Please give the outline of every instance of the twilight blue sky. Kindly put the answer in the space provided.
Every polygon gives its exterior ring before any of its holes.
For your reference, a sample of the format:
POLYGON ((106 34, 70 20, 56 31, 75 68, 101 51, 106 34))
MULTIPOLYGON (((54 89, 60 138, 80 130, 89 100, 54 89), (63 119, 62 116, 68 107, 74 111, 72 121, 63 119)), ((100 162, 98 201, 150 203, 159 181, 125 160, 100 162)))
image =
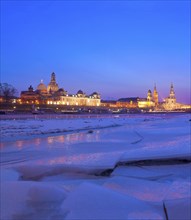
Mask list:
POLYGON ((51 72, 55 71, 58 84, 70 93, 75 93, 80 89, 89 94, 95 91, 99 92, 103 99, 138 96, 145 97, 149 88, 153 91, 154 83, 156 83, 159 94, 161 100, 169 95, 170 83, 174 83, 177 101, 186 103, 190 103, 190 8, 190 1, 183 0, 177 1, 162 1, 158 0, 152 1, 34 1, 7 1, 1 1, 1 82, 6 82, 16 87, 18 91, 25 90, 31 85, 36 88, 42 78, 45 84, 49 84, 51 72))

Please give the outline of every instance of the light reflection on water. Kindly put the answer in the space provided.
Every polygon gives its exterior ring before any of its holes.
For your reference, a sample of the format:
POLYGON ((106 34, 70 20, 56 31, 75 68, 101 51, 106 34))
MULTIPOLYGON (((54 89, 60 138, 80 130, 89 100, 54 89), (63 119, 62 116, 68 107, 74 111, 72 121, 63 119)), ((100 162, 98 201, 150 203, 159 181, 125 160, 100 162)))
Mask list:
MULTIPOLYGON (((25 148, 29 145, 33 147, 45 147, 49 148, 54 147, 55 142, 56 143, 65 144, 67 145, 82 142, 99 141, 100 138, 99 133, 100 135, 100 130, 95 130, 92 134, 86 133, 88 132, 83 132, 67 134, 62 135, 58 136, 52 136, 40 138, 36 138, 28 140, 20 140, 13 142, 1 142, 0 144, 0 148, 1 150, 8 146, 11 147, 15 147, 19 150, 21 150, 25 148)), ((65 145, 58 145, 63 147, 65 145)))
POLYGON ((78 142, 82 142, 97 141, 99 140, 99 135, 100 131, 98 129, 96 132, 95 130, 93 134, 84 133, 86 132, 76 133, 68 134, 60 136, 56 136, 48 137, 47 139, 47 143, 50 145, 56 143, 63 143, 70 144, 78 142))

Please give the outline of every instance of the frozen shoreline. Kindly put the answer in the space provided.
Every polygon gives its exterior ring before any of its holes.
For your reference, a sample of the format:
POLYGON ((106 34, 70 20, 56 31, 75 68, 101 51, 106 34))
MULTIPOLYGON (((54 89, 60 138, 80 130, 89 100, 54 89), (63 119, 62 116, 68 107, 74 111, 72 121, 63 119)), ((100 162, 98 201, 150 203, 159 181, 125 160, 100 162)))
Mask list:
POLYGON ((43 118, 47 119, 47 118, 51 119, 56 118, 97 118, 105 118, 124 117, 141 117, 139 116, 147 117, 147 116, 151 117, 155 116, 154 117, 160 116, 158 117, 165 116, 173 116, 190 115, 191 113, 189 112, 185 112, 168 111, 164 112, 153 112, 135 113, 114 114, 110 113, 100 114, 93 113, 95 114, 77 113, 69 114, 53 113, 49 114, 51 113, 36 114, 28 113, 20 114, 22 113, 16 113, 0 114, 0 120, 4 120, 19 119, 32 119, 43 118))
POLYGON ((116 115, 108 116, 102 115, 92 117, 82 116, 84 117, 45 118, 1 120, 2 134, 4 139, 1 143, 1 219, 13 220, 60 219, 151 219, 166 219, 165 207, 169 219, 178 219, 177 209, 184 219, 190 218, 191 178, 190 119, 190 114, 166 115, 116 115), (69 130, 69 126, 72 131, 63 133, 62 129, 69 130), (34 130, 42 133, 37 136, 34 130))

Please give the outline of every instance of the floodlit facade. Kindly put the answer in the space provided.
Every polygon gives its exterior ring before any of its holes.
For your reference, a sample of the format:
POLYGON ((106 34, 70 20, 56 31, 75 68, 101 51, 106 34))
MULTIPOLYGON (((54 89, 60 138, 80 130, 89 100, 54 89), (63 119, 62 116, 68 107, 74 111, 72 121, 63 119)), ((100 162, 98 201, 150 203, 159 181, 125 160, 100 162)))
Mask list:
POLYGON ((155 84, 153 95, 152 94, 151 90, 148 90, 147 97, 148 98, 139 98, 138 101, 138 107, 141 108, 153 108, 157 106, 158 104, 158 93, 156 89, 156 85, 155 84))
POLYGON ((31 85, 27 91, 22 91, 20 98, 18 102, 21 104, 44 104, 51 105, 74 106, 78 107, 87 106, 98 107, 100 106, 105 108, 132 109, 140 109, 153 111, 167 111, 186 110, 191 108, 191 106, 179 103, 176 102, 176 98, 173 84, 171 84, 170 89, 170 94, 163 102, 159 102, 159 97, 156 86, 155 84, 153 92, 149 89, 147 93, 147 98, 132 97, 126 98, 121 98, 117 100, 102 100, 101 102, 100 95, 96 92, 94 92, 90 95, 86 95, 82 90, 78 90, 77 94, 68 94, 68 92, 62 88, 59 88, 58 84, 56 81, 56 74, 53 72, 51 75, 50 82, 47 87, 41 80, 35 91, 31 85))
POLYGON ((170 88, 170 93, 168 97, 166 98, 164 103, 163 106, 165 110, 174 110, 180 107, 180 106, 177 102, 176 104, 176 99, 174 89, 172 82, 170 88))
POLYGON ((47 92, 51 94, 52 94, 58 91, 59 89, 59 87, 57 83, 56 82, 56 76, 54 72, 51 74, 51 80, 49 84, 48 83, 47 92))
POLYGON ((20 96, 21 103, 32 104, 41 104, 56 105, 77 106, 100 106, 100 96, 97 92, 93 92, 91 95, 87 95, 81 90, 80 90, 75 94, 70 94, 62 88, 59 88, 59 87, 56 81, 56 74, 53 72, 51 75, 51 79, 49 84, 48 85, 48 86, 45 85, 41 79, 41 81, 36 90, 34 90, 32 86, 28 87, 28 91, 22 91, 21 94, 21 98, 20 96))
POLYGON ((156 88, 156 84, 155 83, 153 94, 153 100, 155 104, 156 108, 158 106, 159 102, 158 97, 158 93, 156 88))
POLYGON ((33 87, 30 85, 27 91, 22 91, 20 95, 20 101, 19 101, 22 105, 23 103, 26 104, 39 104, 40 97, 40 93, 38 91, 34 91, 33 87))

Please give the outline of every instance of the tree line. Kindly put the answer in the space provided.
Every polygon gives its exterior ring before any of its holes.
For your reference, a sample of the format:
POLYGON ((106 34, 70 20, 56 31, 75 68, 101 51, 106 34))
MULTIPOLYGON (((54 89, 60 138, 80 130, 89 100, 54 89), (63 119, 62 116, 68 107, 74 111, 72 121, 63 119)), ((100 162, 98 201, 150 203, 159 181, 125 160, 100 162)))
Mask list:
POLYGON ((13 86, 7 83, 0 83, 0 97, 1 97, 7 102, 16 95, 17 91, 13 86))

